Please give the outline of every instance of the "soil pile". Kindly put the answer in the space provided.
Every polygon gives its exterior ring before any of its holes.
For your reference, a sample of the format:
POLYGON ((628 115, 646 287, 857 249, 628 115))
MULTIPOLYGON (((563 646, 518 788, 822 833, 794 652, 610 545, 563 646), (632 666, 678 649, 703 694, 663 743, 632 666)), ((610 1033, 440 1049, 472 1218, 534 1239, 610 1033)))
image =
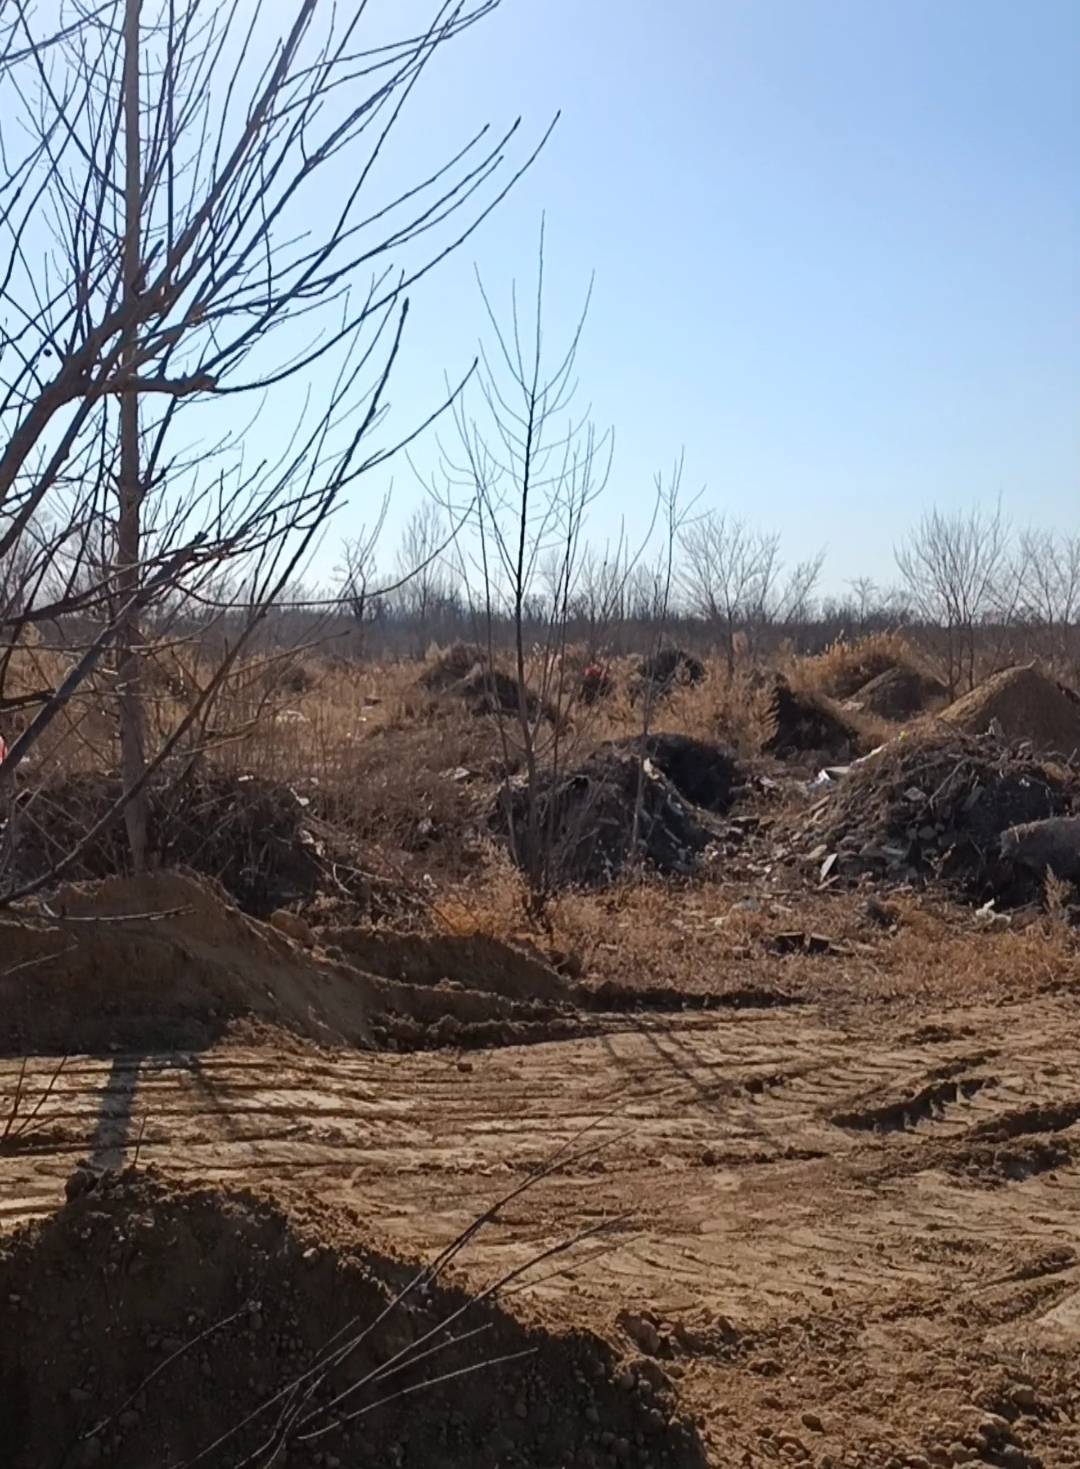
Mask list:
MULTIPOLYGON (((471 712, 477 715, 507 714, 519 715, 521 706, 521 686, 518 680, 494 665, 487 651, 479 646, 458 643, 439 656, 422 672, 418 681, 421 687, 429 691, 460 699, 471 712)), ((554 707, 527 687, 524 693, 525 706, 530 720, 545 719, 554 724, 558 722, 558 714, 554 707)))
POLYGON ((1020 901, 1037 891, 1040 879, 1002 853, 1001 835, 1015 825, 1071 812, 1080 796, 1080 785, 1069 770, 1039 761, 1027 749, 1003 747, 991 738, 956 736, 924 742, 900 739, 849 771, 808 828, 806 840, 820 851, 838 856, 834 869, 841 876, 867 872, 904 877, 935 877, 959 886, 970 895, 1020 901))
POLYGON ((1080 696, 1042 671, 1035 663, 1005 669, 953 703, 940 717, 949 724, 970 734, 982 734, 993 728, 1000 730, 1005 739, 1012 742, 1027 741, 1038 751, 1056 753, 1069 757, 1080 751, 1080 696))
POLYGON ((585 666, 581 673, 578 686, 578 700, 585 705, 592 705, 610 697, 615 688, 615 682, 610 670, 602 664, 594 663, 585 666))
POLYGON ((874 677, 857 691, 850 702, 857 709, 893 720, 902 720, 923 711, 947 695, 946 687, 941 681, 910 666, 895 666, 874 677))
MULTIPOLYGON (((719 834, 707 813, 683 800, 676 788, 651 761, 612 746, 601 747, 573 773, 561 777, 540 794, 537 806, 539 839, 548 880, 555 885, 603 886, 639 860, 661 873, 686 875, 694 871, 700 856, 719 834), (635 816, 640 788, 641 802, 635 835, 635 816)), ((512 834, 511 849, 520 866, 528 869, 531 859, 527 788, 520 778, 507 784, 495 800, 491 818, 494 828, 506 836, 509 825, 512 834)))
POLYGON ((580 1029, 580 1022, 554 985, 522 984, 519 996, 504 995, 495 987, 395 982, 309 951, 230 907, 209 882, 172 873, 64 887, 46 903, 30 904, 0 919, 0 1052, 66 1054, 134 1050, 202 1049, 235 1022, 254 1020, 326 1045, 374 1046, 384 1042, 405 1049, 509 1043, 547 1037, 555 1031, 580 1029))
POLYGON ((742 785, 742 774, 731 752, 724 747, 677 733, 658 733, 608 742, 600 748, 617 753, 647 758, 687 801, 708 811, 723 814, 729 810, 742 785))
POLYGON ((767 733, 762 747, 765 752, 781 757, 814 754, 836 760, 847 760, 859 751, 865 742, 858 728, 832 700, 815 691, 794 688, 783 675, 776 675, 768 698, 764 718, 767 733))
MULTIPOLYGON (((120 1469, 187 1463, 199 1454, 207 1469, 269 1469, 269 1464, 378 1466, 610 1465, 614 1460, 671 1467, 705 1463, 697 1434, 678 1417, 672 1384, 664 1374, 620 1365, 609 1348, 587 1334, 556 1334, 457 1289, 423 1279, 415 1267, 371 1251, 357 1218, 310 1210, 295 1223, 271 1202, 251 1194, 168 1187, 154 1174, 110 1174, 42 1224, 20 1231, 0 1248, 0 1291, 8 1329, 0 1334, 0 1436, 8 1469, 105 1464, 120 1469)), ((90 1182, 77 1172, 69 1184, 90 1182)))
MULTIPOLYGON (((357 856, 342 835, 312 816, 309 802, 287 786, 255 777, 197 768, 175 779, 166 771, 148 787, 149 843, 152 860, 158 867, 184 867, 218 881, 243 910, 261 917, 288 905, 305 904, 327 890, 374 914, 399 913, 408 902, 375 874, 360 871, 357 856)), ((84 846, 87 833, 110 812, 123 791, 119 775, 77 773, 23 793, 16 816, 15 863, 17 881, 37 880, 79 847, 77 859, 64 875, 72 880, 102 879, 128 872, 130 860, 123 815, 117 815, 84 846)))
POLYGON ((517 1001, 566 1002, 570 997, 570 989, 565 978, 533 954, 493 936, 480 933, 426 935, 360 927, 331 927, 320 930, 321 943, 364 971, 418 986, 434 986, 447 982, 517 1001))
POLYGON ((667 647, 642 659, 635 670, 635 685, 632 691, 635 698, 640 698, 650 691, 653 697, 668 696, 677 686, 695 686, 703 681, 706 675, 705 664, 693 655, 676 647, 667 647))

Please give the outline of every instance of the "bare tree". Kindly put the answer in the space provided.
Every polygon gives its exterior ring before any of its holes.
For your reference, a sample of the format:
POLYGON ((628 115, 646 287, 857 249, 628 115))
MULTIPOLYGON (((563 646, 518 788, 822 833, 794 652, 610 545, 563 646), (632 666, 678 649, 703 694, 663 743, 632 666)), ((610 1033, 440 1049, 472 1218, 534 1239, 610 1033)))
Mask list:
POLYGON ((779 535, 753 529, 744 522, 710 510, 683 527, 679 539, 683 555, 681 574, 683 591, 692 610, 722 631, 729 674, 734 673, 736 636, 739 625, 761 623, 768 614, 778 567, 779 535))
MULTIPOLYGON (((373 441, 384 420, 384 389, 404 332, 408 289, 473 232, 529 163, 507 172, 507 150, 517 123, 491 141, 485 129, 389 193, 377 173, 400 115, 436 55, 496 9, 497 0, 439 6, 427 30, 365 46, 366 4, 291 0, 286 13, 217 0, 107 0, 66 14, 50 34, 37 32, 28 6, 13 3, 0 18, 0 140, 7 168, 0 182, 0 316, 0 566, 38 537, 14 603, 4 609, 3 632, 95 610, 99 625, 0 767, 0 783, 11 783, 27 754, 111 650, 116 650, 124 748, 124 806, 136 799, 151 770, 140 749, 138 667, 149 610, 171 598, 210 606, 230 562, 243 631, 229 639, 234 660, 340 499, 394 450, 394 440, 373 441), (271 455, 244 457, 245 432, 261 410, 264 423, 288 425, 271 455)), ((136 864, 143 844, 137 815, 130 828, 136 864)), ((152 756, 160 764, 179 729, 152 756)))
POLYGON ((1028 626, 1041 630, 1045 635, 1048 654, 1063 659, 1069 656, 1069 634, 1080 616, 1080 536, 1057 535, 1051 532, 1028 529, 1020 536, 1016 572, 1023 617, 1028 626))
POLYGON ((343 563, 339 571, 340 595, 346 604, 362 638, 367 624, 375 615, 380 604, 376 564, 378 544, 389 507, 391 490, 384 497, 378 514, 372 526, 363 525, 356 537, 344 541, 342 551, 343 563))
POLYGON ((516 287, 512 291, 508 326, 502 326, 481 281, 480 289, 491 330, 491 345, 483 344, 476 392, 480 402, 479 417, 471 416, 463 399, 455 411, 460 448, 443 459, 446 498, 464 495, 474 508, 471 556, 480 614, 493 662, 495 627, 503 616, 512 630, 517 705, 499 722, 508 754, 511 724, 525 769, 525 819, 519 824, 507 803, 507 823, 534 904, 539 912, 556 876, 554 842, 555 801, 544 799, 557 781, 564 752, 562 742, 576 690, 564 663, 570 618, 582 562, 587 511, 607 484, 613 449, 611 432, 598 432, 586 415, 574 415, 575 364, 592 286, 566 348, 549 358, 544 343, 544 231, 541 227, 536 285, 530 320, 523 322, 516 287), (535 695, 528 690, 531 672, 535 695))
POLYGON ((415 630, 415 654, 421 656, 428 644, 432 622, 453 601, 456 588, 451 559, 447 554, 455 533, 434 501, 425 497, 413 512, 404 527, 396 559, 398 586, 396 597, 399 608, 409 619, 415 630))
POLYGON ((991 513, 976 507, 965 513, 946 515, 935 509, 926 514, 894 556, 912 606, 925 621, 942 629, 944 636, 944 660, 950 696, 954 696, 962 682, 969 690, 976 685, 976 628, 999 604, 1002 578, 1008 566, 1010 531, 999 505, 991 513))

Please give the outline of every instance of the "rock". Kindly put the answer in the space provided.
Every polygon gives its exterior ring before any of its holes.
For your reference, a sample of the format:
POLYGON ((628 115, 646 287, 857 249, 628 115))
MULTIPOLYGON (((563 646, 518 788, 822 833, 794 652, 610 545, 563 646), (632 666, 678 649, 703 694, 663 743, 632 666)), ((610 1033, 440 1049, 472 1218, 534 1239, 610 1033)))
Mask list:
POLYGON ((815 1412, 807 1410, 803 1412, 801 1416, 801 1421, 806 1428, 814 1432, 823 1433, 825 1430, 824 1424, 820 1416, 815 1412))
POLYGON ((75 1169, 65 1182, 65 1196, 69 1202, 85 1195, 94 1189, 99 1181, 97 1176, 90 1168, 80 1167, 75 1169))
POLYGON ((661 1336, 656 1326, 648 1317, 627 1312, 621 1312, 618 1318, 619 1323, 627 1333, 644 1352, 654 1357, 660 1353, 662 1346, 661 1336))
POLYGON ((285 909, 277 909, 270 915, 269 922, 274 929, 302 946, 308 948, 315 948, 315 936, 309 924, 297 914, 285 909))
POLYGON ((1013 1386, 1009 1395, 1013 1403, 1022 1411, 1029 1411, 1035 1409, 1038 1405, 1037 1395, 1032 1385, 1019 1383, 1013 1386))

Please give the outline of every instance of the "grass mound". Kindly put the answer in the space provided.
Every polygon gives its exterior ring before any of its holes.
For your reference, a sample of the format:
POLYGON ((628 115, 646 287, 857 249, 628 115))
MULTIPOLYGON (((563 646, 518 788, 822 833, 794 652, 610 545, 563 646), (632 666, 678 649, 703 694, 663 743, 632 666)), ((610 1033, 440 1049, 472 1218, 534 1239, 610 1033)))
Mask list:
MULTIPOLYGON (((519 681, 495 665, 486 650, 477 645, 458 643, 434 658, 420 675, 419 685, 427 691, 461 699, 471 712, 478 715, 519 714, 523 695, 519 681)), ((558 714, 553 706, 527 687, 524 691, 524 705, 530 720, 545 719, 554 724, 558 722, 558 714)))
POLYGON ((915 666, 909 646, 901 636, 893 632, 880 632, 851 641, 840 638, 819 655, 805 660, 801 666, 807 680, 832 697, 842 699, 850 697, 872 680, 891 669, 915 666))

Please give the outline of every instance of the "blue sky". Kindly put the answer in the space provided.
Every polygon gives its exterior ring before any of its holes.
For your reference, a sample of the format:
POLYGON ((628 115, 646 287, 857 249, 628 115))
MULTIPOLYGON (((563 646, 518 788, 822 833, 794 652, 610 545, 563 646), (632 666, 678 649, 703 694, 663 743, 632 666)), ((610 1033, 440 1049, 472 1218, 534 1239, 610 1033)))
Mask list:
MULTIPOLYGON (((538 136, 556 108, 564 114, 551 143, 517 190, 458 256, 415 292, 407 348, 392 386, 393 424, 403 430, 438 398, 444 375, 464 368, 484 325, 474 263, 497 299, 532 272, 540 214, 546 211, 550 291, 546 330, 554 343, 569 326, 594 269, 595 295, 580 358, 581 398, 617 436, 612 486, 593 516, 598 540, 613 532, 621 515, 644 522, 653 474, 685 448, 687 484, 706 487, 702 501, 782 531, 789 560, 826 545, 829 589, 860 573, 890 580, 893 544, 924 508, 1001 500, 1012 519, 1080 531, 1080 6, 1070 0, 685 0, 510 0, 438 61, 413 99, 389 158, 405 179, 485 119, 499 125, 521 112, 527 139, 538 136)), ((386 552, 419 493, 407 465, 398 465, 386 552)), ((315 566, 332 565, 336 538, 365 518, 382 480, 343 513, 315 566)), ((433 442, 416 450, 422 465, 434 461, 433 442)))

